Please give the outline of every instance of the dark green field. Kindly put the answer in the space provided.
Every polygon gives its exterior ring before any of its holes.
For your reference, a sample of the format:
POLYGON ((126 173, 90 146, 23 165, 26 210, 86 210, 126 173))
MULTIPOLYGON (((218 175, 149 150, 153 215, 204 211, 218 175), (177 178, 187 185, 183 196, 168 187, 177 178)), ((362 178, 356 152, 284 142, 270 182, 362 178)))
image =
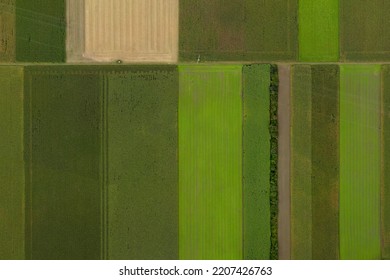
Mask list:
POLYGON ((178 72, 176 66, 161 67, 117 67, 115 72, 108 74, 105 80, 106 98, 105 106, 106 116, 107 165, 108 209, 108 259, 178 259, 178 171, 177 144, 178 72))
POLYGON ((339 258, 338 248, 339 246, 338 229, 339 189, 340 184, 339 173, 339 69, 338 65, 322 65, 318 66, 312 66, 312 114, 311 118, 312 132, 311 137, 312 169, 311 175, 312 191, 312 258, 322 260, 327 259, 334 260, 339 258))
POLYGON ((0 0, 0 62, 13 62, 15 59, 15 0, 0 0))
POLYGON ((0 254, 0 260, 5 259, 25 259, 24 240, 24 220, 25 216, 24 209, 24 184, 23 137, 23 68, 16 66, 0 66, 0 129, 1 133, 0 154, 0 254))
POLYGON ((103 166, 101 151, 102 142, 101 97, 101 84, 98 72, 92 70, 86 71, 82 68, 58 67, 28 67, 25 74, 26 146, 29 150, 27 157, 26 168, 27 177, 26 184, 26 214, 27 218, 26 249, 27 258, 36 259, 99 259, 101 255, 101 219, 102 211, 101 207, 103 182, 102 178, 103 166))
POLYGON ((341 61, 385 61, 390 59, 390 1, 376 0, 344 0, 340 2, 340 57, 341 61))
POLYGON ((26 67, 25 86, 26 130, 26 149, 30 151, 27 155, 26 170, 28 175, 26 190, 27 227, 26 240, 27 259, 178 259, 177 111, 178 89, 178 75, 176 66, 82 67, 69 66, 43 67, 26 67))
POLYGON ((66 17, 65 0, 33 0, 16 0, 16 61, 25 62, 65 62, 66 53, 65 48, 66 17))
POLYGON ((228 1, 218 0, 213 1, 203 0, 196 1, 190 0, 180 0, 180 19, 179 58, 183 61, 196 61, 199 57, 201 61, 214 61, 223 60, 227 61, 242 60, 261 60, 265 61, 278 60, 293 60, 297 58, 297 0, 266 0, 262 1, 254 0, 243 1, 239 0, 232 0, 228 1))
POLYGON ((243 66, 243 214, 243 259, 270 259, 271 240, 270 215, 270 139, 269 127, 270 116, 269 112, 270 96, 269 92, 270 82, 270 65, 265 64, 263 65, 253 65, 243 66))

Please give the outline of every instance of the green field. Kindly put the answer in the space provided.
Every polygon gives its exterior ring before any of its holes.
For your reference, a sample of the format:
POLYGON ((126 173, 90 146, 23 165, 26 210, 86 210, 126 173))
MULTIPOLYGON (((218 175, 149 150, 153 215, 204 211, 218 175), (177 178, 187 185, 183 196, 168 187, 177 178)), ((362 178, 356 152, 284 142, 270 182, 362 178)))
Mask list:
POLYGON ((181 65, 179 69, 179 259, 243 259, 242 247, 242 133, 241 66, 189 66, 181 65))
POLYGON ((25 62, 65 62, 66 53, 65 49, 66 27, 66 17, 65 0, 52 0, 48 1, 42 0, 16 0, 16 61, 25 62))
POLYGON ((13 62, 15 59, 15 0, 0 0, 0 62, 13 62))
POLYGON ((323 61, 338 61, 339 57, 339 0, 299 0, 299 60, 316 62, 323 61))
POLYGON ((389 260, 390 258, 390 113, 390 69, 389 65, 384 65, 386 66, 382 66, 383 79, 382 104, 382 115, 381 113, 382 119, 381 121, 382 125, 382 133, 381 137, 382 147, 382 160, 381 201, 381 222, 382 250, 382 258, 389 260))
POLYGON ((390 24, 389 26, 390 1, 376 0, 367 1, 365 0, 344 0, 340 2, 340 56, 342 61, 385 61, 390 59, 390 24))
POLYGON ((338 233, 339 229, 338 225, 339 217, 339 165, 339 66, 335 65, 314 65, 312 68, 312 107, 311 124, 312 128, 311 139, 311 155, 312 213, 312 258, 322 260, 328 259, 334 260, 339 258, 339 238, 338 233))
POLYGON ((106 118, 107 126, 106 130, 107 154, 108 222, 108 259, 178 259, 178 174, 177 143, 178 77, 177 66, 138 66, 136 67, 118 67, 108 75, 105 81, 105 87, 107 91, 106 118))
POLYGON ((278 60, 293 60, 297 58, 297 14, 298 0, 266 0, 262 1, 254 0, 243 1, 239 0, 232 0, 228 1, 220 0, 211 1, 205 0, 194 1, 190 0, 180 0, 180 21, 179 56, 181 61, 196 61, 199 57, 201 61, 215 61, 222 60, 226 61, 241 60, 261 60, 265 61, 278 60))
POLYGON ((270 138, 269 128, 270 116, 269 112, 270 98, 269 90, 270 84, 270 64, 243 66, 243 177, 243 259, 270 259, 271 238, 270 219, 270 138))
POLYGON ((99 259, 101 255, 101 191, 102 183, 101 174, 102 164, 100 151, 101 147, 101 111, 100 82, 98 71, 63 66, 49 67, 36 67, 26 67, 25 78, 25 87, 26 145, 29 149, 26 159, 26 217, 26 254, 28 259, 99 259))
POLYGON ((312 98, 311 94, 312 86, 312 76, 311 67, 307 65, 296 65, 291 68, 292 75, 291 118, 291 161, 290 165, 291 171, 291 251, 291 259, 300 259, 307 260, 312 259, 312 177, 312 160, 311 153, 312 125, 311 121, 312 117, 312 98))
POLYGON ((23 159, 24 155, 23 138, 23 68, 16 66, 0 66, 0 129, 1 133, 0 148, 0 243, 0 260, 21 259, 25 259, 24 240, 24 235, 25 231, 24 222, 25 215, 24 210, 24 192, 25 180, 24 163, 23 159))
POLYGON ((380 151, 380 100, 381 82, 379 65, 342 65, 340 72, 341 76, 340 89, 340 222, 340 259, 381 259, 380 241, 380 151))

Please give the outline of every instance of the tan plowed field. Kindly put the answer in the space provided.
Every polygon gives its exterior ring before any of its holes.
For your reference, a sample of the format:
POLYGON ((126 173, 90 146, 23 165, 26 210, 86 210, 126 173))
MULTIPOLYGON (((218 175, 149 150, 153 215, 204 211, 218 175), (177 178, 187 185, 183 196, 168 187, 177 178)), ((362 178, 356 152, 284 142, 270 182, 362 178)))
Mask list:
POLYGON ((70 0, 68 4, 68 20, 69 24, 68 39, 68 61, 75 61, 87 59, 97 61, 114 61, 119 60, 137 62, 176 62, 178 50, 178 0, 84 0, 84 5, 79 3, 83 1, 70 0))

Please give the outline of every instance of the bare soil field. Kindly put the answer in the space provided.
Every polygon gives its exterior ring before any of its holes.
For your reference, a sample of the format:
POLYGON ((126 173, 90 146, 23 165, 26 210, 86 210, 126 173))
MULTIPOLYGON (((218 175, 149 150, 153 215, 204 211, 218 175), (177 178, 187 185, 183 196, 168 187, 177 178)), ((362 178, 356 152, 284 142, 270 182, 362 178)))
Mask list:
POLYGON ((117 60, 137 62, 176 62, 178 50, 178 0, 88 0, 80 1, 70 0, 68 4, 68 40, 67 44, 68 54, 68 61, 75 61, 88 59, 96 61, 104 61, 108 62, 117 60))

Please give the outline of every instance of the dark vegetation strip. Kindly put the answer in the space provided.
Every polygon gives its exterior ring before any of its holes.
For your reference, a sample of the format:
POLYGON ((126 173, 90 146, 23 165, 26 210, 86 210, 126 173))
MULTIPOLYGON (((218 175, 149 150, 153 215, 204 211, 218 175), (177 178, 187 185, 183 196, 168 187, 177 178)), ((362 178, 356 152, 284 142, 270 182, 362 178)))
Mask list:
POLYGON ((271 65, 270 72, 270 108, 270 120, 269 129, 271 138, 270 157, 270 199, 271 221, 271 246, 270 259, 274 260, 278 259, 278 180, 278 172, 277 168, 278 164, 278 121, 277 117, 278 111, 278 70, 276 65, 271 65))
POLYGON ((270 241, 270 206, 269 202, 270 192, 270 182, 269 178, 270 170, 270 143, 269 120, 270 116, 269 111, 270 96, 269 92, 270 80, 270 64, 256 64, 243 66, 243 154, 243 230, 243 258, 248 260, 253 259, 269 259, 271 246, 270 241))
POLYGON ((312 152, 312 172, 311 176, 312 192, 312 258, 321 260, 328 259, 333 260, 339 258, 339 240, 338 236, 339 190, 340 183, 339 176, 339 75, 339 67, 336 65, 321 65, 317 66, 312 66, 312 120, 313 133, 311 134, 312 152))

